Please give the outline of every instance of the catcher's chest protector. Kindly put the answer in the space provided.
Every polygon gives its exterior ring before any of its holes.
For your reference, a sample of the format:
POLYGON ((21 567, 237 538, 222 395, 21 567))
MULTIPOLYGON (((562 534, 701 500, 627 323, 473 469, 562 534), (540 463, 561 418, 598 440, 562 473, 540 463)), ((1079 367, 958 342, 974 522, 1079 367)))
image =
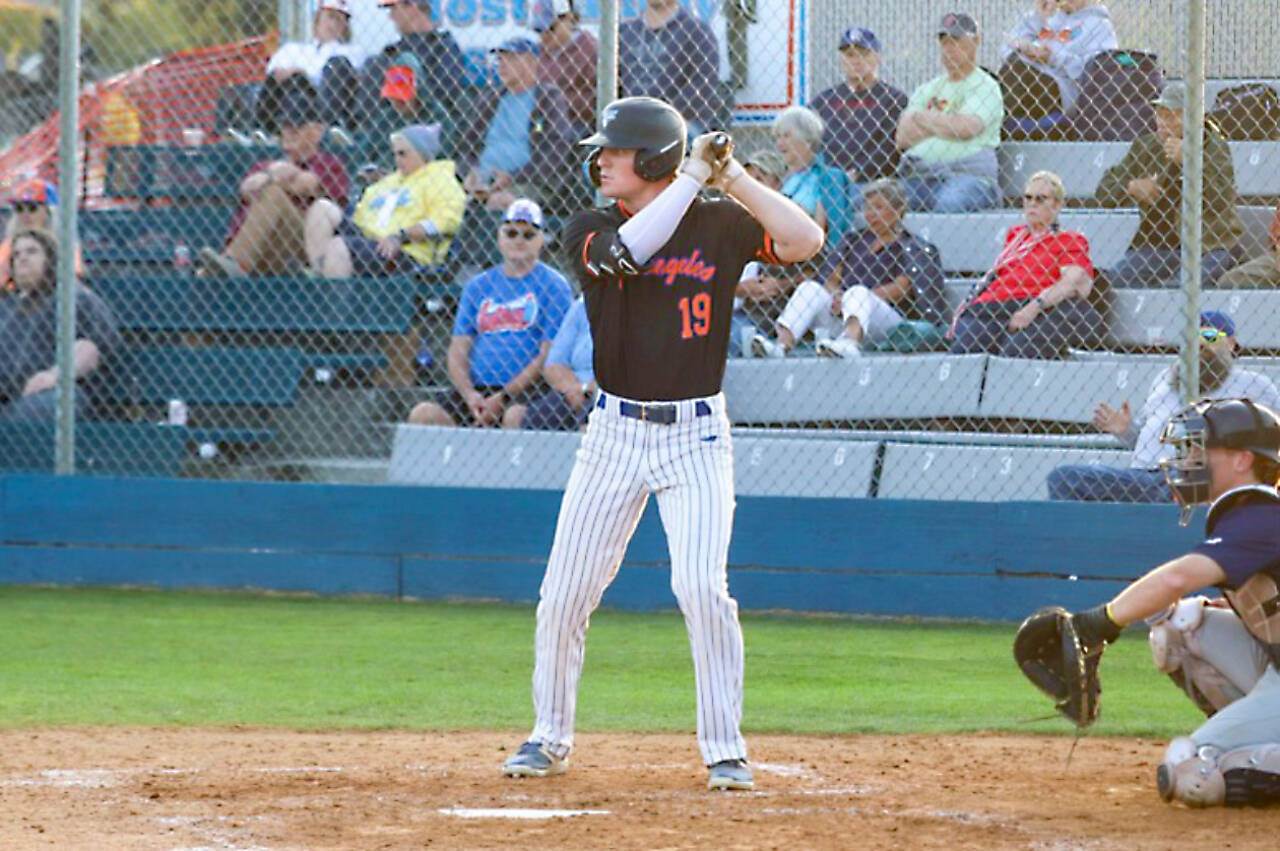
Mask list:
MULTIPOLYGON (((1224 590, 1224 594, 1248 631, 1264 645, 1273 664, 1280 668, 1280 576, 1269 569, 1256 574, 1236 589, 1224 590)), ((1242 491, 1230 497, 1212 511, 1207 523, 1207 533, 1211 535, 1216 522, 1233 507, 1248 503, 1267 502, 1280 506, 1280 497, 1274 489, 1264 487, 1242 491)), ((1280 552, 1275 556, 1280 562, 1280 552)))

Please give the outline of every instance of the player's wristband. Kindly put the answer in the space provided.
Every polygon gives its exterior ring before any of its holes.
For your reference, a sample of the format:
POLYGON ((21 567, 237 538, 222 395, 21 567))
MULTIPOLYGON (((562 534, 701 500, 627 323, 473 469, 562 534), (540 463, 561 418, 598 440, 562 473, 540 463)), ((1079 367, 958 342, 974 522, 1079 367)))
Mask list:
POLYGON ((746 173, 745 169, 739 161, 735 158, 731 158, 722 173, 719 182, 724 191, 729 191, 735 181, 746 173))

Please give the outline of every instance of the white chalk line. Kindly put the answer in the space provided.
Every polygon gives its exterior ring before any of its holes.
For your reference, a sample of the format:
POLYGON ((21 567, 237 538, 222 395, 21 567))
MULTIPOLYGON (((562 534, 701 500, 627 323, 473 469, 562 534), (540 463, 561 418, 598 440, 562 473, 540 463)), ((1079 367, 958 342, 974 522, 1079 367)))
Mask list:
POLYGON ((586 809, 575 810, 567 809, 498 808, 456 808, 441 808, 436 811, 443 815, 472 819, 495 819, 540 820, 596 815, 611 815, 611 811, 586 809))

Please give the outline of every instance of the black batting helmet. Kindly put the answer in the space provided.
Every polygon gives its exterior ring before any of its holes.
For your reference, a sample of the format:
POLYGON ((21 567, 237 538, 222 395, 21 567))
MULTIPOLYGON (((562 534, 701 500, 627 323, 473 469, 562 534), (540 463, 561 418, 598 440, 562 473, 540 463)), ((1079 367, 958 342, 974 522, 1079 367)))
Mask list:
POLYGON ((597 159, 601 148, 635 149, 634 170, 642 178, 649 181, 657 181, 674 173, 684 160, 687 132, 685 121, 678 111, 663 101, 649 97, 629 97, 614 101, 604 109, 600 130, 577 144, 593 149, 586 160, 592 182, 599 186, 600 179, 597 159))
POLYGON ((1246 450, 1275 464, 1280 464, 1280 415, 1266 407, 1244 398, 1217 400, 1201 400, 1189 406, 1169 420, 1160 441, 1174 447, 1175 456, 1160 463, 1167 480, 1179 502, 1188 505, 1206 502, 1210 499, 1210 474, 1203 451, 1213 448, 1246 450))

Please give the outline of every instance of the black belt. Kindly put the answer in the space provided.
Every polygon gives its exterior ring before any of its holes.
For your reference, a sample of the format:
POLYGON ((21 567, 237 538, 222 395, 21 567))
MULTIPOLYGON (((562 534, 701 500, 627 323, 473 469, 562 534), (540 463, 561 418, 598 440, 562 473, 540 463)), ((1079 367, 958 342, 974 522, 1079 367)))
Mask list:
MULTIPOLYGON (((678 418, 678 406, 673 403, 649 403, 645 404, 619 400, 619 412, 622 416, 643 421, 669 425, 675 423, 678 418)), ((694 404, 695 417, 707 416, 711 414, 710 405, 705 401, 699 400, 694 404)), ((597 407, 602 409, 606 407, 606 395, 602 393, 598 396, 597 407)))

